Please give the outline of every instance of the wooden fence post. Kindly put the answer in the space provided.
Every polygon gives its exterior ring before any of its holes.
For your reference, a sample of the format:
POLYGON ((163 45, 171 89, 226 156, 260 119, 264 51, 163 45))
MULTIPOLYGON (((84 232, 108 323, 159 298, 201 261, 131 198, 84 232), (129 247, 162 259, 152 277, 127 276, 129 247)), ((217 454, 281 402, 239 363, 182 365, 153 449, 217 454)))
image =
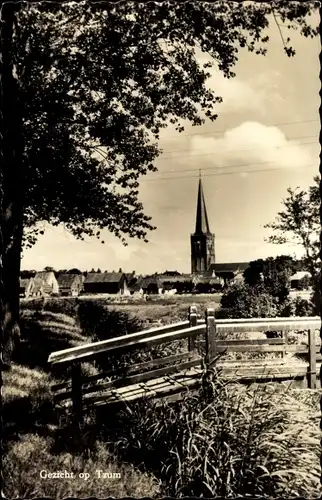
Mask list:
POLYGON ((214 315, 215 313, 213 308, 208 308, 206 311, 206 362, 208 363, 212 361, 216 354, 216 332, 215 319, 214 315))
POLYGON ((287 353, 288 339, 288 333, 290 333, 286 330, 284 331, 282 331, 282 336, 284 343, 284 350, 281 357, 284 358, 285 358, 287 353))
POLYGON ((308 329, 308 340, 309 362, 308 383, 309 388, 314 389, 316 389, 316 351, 315 334, 315 330, 310 329, 309 331, 308 329))
MULTIPOLYGON (((197 325, 197 310, 196 306, 190 306, 189 311, 189 319, 190 327, 198 326, 197 325)), ((190 353, 191 351, 194 355, 196 352, 196 339, 197 335, 188 338, 188 347, 190 353)))
POLYGON ((73 419, 73 423, 76 429, 79 429, 82 423, 82 391, 81 368, 81 364, 76 362, 72 364, 72 403, 73 419))

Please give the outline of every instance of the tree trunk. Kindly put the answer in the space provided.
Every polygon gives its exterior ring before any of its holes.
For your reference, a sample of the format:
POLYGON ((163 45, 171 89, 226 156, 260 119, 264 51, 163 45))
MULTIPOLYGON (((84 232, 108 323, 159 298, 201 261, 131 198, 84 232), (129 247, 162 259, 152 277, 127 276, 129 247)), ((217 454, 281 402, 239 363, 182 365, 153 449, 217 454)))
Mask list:
POLYGON ((19 283, 23 222, 23 214, 25 179, 23 171, 23 144, 21 103, 19 97, 19 84, 14 71, 14 49, 13 44, 14 22, 18 4, 8 3, 3 5, 1 12, 1 85, 1 146, 2 188, 1 211, 2 261, 2 275, 1 288, 2 302, 1 306, 3 335, 2 356, 5 366, 10 362, 14 348, 19 341, 20 334, 19 325, 19 283))

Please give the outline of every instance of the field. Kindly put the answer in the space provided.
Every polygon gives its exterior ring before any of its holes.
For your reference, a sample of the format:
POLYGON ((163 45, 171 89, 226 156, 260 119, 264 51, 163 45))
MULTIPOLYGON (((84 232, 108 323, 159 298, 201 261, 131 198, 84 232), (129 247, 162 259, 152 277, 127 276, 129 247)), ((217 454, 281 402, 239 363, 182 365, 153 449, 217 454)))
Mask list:
MULTIPOLYGON (((201 313, 206 307, 218 307, 218 296, 194 296, 190 297, 153 298, 149 302, 135 303, 112 302, 103 297, 98 300, 52 299, 22 302, 23 345, 10 371, 3 374, 4 478, 4 493, 6 497, 33 498, 41 496, 60 498, 66 496, 83 497, 133 497, 230 496, 247 495, 320 497, 320 453, 319 402, 321 391, 291 389, 277 384, 268 384, 261 387, 245 387, 234 382, 226 386, 220 379, 212 381, 210 389, 205 384, 197 396, 188 394, 183 402, 156 408, 153 402, 142 401, 114 414, 103 408, 87 415, 81 435, 75 436, 69 414, 54 406, 50 389, 51 384, 67 379, 68 373, 50 370, 47 361, 49 352, 81 344, 107 336, 113 336, 147 327, 158 322, 163 324, 185 319, 189 305, 196 302, 201 313), (65 470, 74 471, 75 479, 43 480, 39 477, 39 470, 65 470), (104 482, 97 476, 97 469, 121 475, 104 482), (79 472, 89 474, 87 482, 78 477, 79 472)), ((87 362, 83 368, 84 374, 96 374, 99 367, 87 362)), ((305 335, 298 333, 294 341, 305 341, 305 335)), ((128 358, 124 356, 123 363, 133 362, 135 353, 128 358)), ((165 346, 171 352, 183 346, 165 346)))

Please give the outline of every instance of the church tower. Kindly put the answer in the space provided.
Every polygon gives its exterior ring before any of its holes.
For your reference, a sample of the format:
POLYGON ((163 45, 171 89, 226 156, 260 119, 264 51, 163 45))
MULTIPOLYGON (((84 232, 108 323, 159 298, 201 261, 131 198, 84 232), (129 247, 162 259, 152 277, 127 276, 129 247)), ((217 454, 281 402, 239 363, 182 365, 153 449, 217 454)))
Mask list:
POLYGON ((201 274, 205 273, 211 264, 215 263, 215 235, 210 231, 206 207, 203 190, 201 177, 200 175, 199 179, 197 206, 196 220, 195 233, 191 235, 191 274, 201 274))

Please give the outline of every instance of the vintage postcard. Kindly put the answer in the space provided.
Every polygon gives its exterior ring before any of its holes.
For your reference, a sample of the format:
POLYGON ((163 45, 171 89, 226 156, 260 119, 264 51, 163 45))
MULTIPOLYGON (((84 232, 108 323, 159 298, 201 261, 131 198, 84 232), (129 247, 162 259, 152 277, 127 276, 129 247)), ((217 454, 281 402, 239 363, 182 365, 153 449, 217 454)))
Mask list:
POLYGON ((1 102, 1 223, 2 397, 3 497, 8 498, 77 498, 286 497, 320 498, 321 293, 319 157, 320 153, 320 3, 313 1, 178 2, 86 1, 4 2, 1 8, 0 98, 1 102))

